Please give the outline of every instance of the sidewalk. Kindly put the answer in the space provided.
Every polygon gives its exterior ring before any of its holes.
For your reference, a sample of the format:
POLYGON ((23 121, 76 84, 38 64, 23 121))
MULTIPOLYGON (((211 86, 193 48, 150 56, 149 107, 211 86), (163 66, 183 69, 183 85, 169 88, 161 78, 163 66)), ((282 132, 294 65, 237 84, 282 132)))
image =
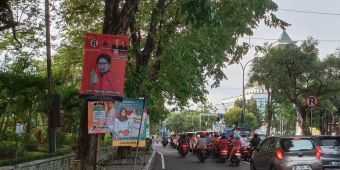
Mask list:
MULTIPOLYGON (((110 159, 106 165, 100 165, 99 163, 99 170, 133 170, 134 160, 135 159, 125 159, 121 160, 117 160, 113 163, 110 159)), ((138 153, 138 158, 139 156, 140 160, 137 159, 136 164, 136 170, 151 170, 152 159, 156 157, 156 153, 152 158, 153 152, 156 150, 152 149, 154 150, 150 150, 150 154, 145 153, 145 165, 144 162, 144 152, 142 152, 138 153)))

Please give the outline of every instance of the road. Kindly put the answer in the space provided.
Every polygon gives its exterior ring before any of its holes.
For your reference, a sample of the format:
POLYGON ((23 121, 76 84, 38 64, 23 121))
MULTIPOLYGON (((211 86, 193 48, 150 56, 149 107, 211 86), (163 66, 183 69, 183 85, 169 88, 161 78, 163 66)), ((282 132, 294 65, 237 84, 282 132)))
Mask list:
MULTIPOLYGON (((250 170, 249 163, 245 162, 241 162, 241 165, 237 167, 235 166, 229 166, 228 163, 216 163, 216 158, 209 157, 204 163, 199 162, 199 161, 196 156, 189 152, 187 156, 183 158, 178 154, 176 149, 173 149, 168 146, 164 148, 160 143, 154 143, 153 146, 156 150, 162 153, 164 158, 165 170, 184 170, 188 169, 201 170, 222 170, 220 169, 229 170, 227 169, 234 170, 250 170)), ((162 170, 162 162, 161 157, 159 153, 157 153, 157 156, 155 160, 155 164, 153 170, 162 170)))

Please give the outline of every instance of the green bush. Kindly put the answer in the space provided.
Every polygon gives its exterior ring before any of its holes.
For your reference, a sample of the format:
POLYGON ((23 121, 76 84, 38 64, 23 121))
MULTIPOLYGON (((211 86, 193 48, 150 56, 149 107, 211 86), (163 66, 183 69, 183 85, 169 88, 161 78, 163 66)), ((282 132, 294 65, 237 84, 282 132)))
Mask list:
POLYGON ((56 144, 57 148, 59 148, 66 144, 66 139, 67 141, 66 135, 62 134, 61 132, 57 132, 56 135, 56 144))
POLYGON ((52 153, 40 153, 34 152, 34 154, 23 158, 12 159, 4 160, 0 160, 0 167, 3 166, 12 166, 16 164, 20 164, 26 162, 37 160, 50 158, 59 156, 67 154, 68 154, 71 152, 67 149, 63 149, 65 150, 58 150, 58 152, 52 153))
MULTIPOLYGON (((0 142, 0 156, 3 158, 11 158, 15 157, 16 151, 16 141, 2 141, 4 142, 0 142)), ((23 152, 23 147, 21 142, 18 142, 18 155, 21 155, 23 152)))
POLYGON ((4 140, 9 141, 16 141, 17 139, 16 140, 16 135, 12 128, 8 128, 7 127, 6 132, 4 136, 4 140))
POLYGON ((105 147, 112 146, 112 137, 110 133, 105 133, 104 140, 100 142, 100 147, 105 147))

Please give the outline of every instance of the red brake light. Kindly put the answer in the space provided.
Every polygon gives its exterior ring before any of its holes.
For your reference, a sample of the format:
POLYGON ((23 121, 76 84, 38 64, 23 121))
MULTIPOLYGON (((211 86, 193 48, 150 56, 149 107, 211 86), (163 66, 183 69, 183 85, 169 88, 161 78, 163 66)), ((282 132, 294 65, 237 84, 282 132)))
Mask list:
POLYGON ((202 147, 202 149, 207 149, 204 147, 202 147))
POLYGON ((188 146, 185 144, 183 144, 182 147, 185 148, 188 146))
POLYGON ((300 140, 302 138, 296 137, 292 138, 295 140, 300 140))
POLYGON ((319 164, 319 168, 323 167, 322 166, 322 164, 319 164))
POLYGON ((207 146, 210 146, 210 144, 207 144, 207 146))
POLYGON ((284 168, 284 166, 282 165, 279 167, 283 170, 284 168))
POLYGON ((245 151, 246 150, 249 149, 245 146, 243 147, 245 151))
POLYGON ((280 148, 276 150, 276 154, 278 159, 283 160, 282 151, 283 151, 282 148, 280 148))
POLYGON ((240 153, 240 150, 238 149, 237 148, 236 153, 240 153))
POLYGON ((223 153, 227 153, 229 151, 227 150, 222 150, 223 153))
POLYGON ((197 140, 196 136, 194 139, 195 140, 197 140))

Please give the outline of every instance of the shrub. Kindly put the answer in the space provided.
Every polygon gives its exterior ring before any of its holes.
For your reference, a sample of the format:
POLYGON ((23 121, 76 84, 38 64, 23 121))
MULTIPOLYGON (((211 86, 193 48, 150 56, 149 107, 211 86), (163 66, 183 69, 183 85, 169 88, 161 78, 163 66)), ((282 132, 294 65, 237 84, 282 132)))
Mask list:
POLYGON ((105 147, 112 146, 112 137, 110 133, 105 133, 104 140, 100 142, 100 147, 105 147))
POLYGON ((66 135, 62 134, 61 132, 57 132, 56 135, 56 144, 57 148, 59 148, 66 144, 66 135))
MULTIPOLYGON (((15 157, 16 151, 16 141, 2 141, 4 142, 0 142, 0 153, 1 157, 6 158, 11 158, 15 157)), ((21 142, 18 142, 18 155, 21 155, 23 152, 23 147, 21 142)))

